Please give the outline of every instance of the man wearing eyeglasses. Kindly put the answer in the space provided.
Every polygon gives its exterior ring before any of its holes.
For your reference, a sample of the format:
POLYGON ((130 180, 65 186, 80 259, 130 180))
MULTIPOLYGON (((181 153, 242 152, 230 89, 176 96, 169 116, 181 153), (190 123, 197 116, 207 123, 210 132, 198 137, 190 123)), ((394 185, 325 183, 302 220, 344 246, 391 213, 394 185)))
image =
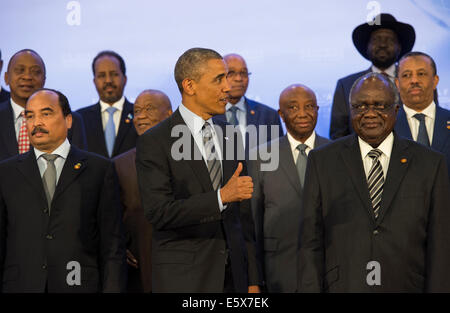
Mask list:
POLYGON ((399 97, 395 85, 390 79, 379 73, 369 73, 356 80, 350 92, 350 115, 355 133, 309 153, 306 171, 303 204, 300 220, 299 292, 404 292, 413 293, 450 291, 450 247, 448 243, 450 236, 450 211, 448 206, 450 190, 445 156, 413 141, 401 137, 393 131, 399 106, 399 97))
POLYGON ((229 101, 226 106, 226 114, 214 116, 213 120, 225 121, 238 127, 243 139, 244 148, 248 157, 248 150, 258 145, 277 138, 271 138, 270 126, 273 125, 278 128, 279 137, 283 135, 283 130, 281 124, 280 118, 277 111, 265 105, 247 98, 245 96, 249 83, 249 77, 251 74, 248 70, 247 65, 243 57, 237 54, 230 54, 223 56, 228 68, 227 79, 231 89, 229 93, 229 101), (267 138, 260 142, 246 135, 246 128, 250 125, 256 126, 256 130, 259 138, 259 134, 261 130, 259 126, 268 125, 267 138))

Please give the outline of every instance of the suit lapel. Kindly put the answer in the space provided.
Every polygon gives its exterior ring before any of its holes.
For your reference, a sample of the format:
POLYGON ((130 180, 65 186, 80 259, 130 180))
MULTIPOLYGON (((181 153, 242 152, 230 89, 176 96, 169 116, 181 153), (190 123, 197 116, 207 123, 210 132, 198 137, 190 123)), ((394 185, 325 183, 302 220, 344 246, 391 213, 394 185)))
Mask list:
POLYGON ((383 191, 380 209, 380 214, 377 220, 377 224, 380 224, 383 218, 390 207, 392 201, 400 185, 407 170, 408 166, 411 161, 412 156, 407 149, 408 145, 408 141, 404 140, 400 138, 394 133, 394 142, 392 151, 389 163, 387 176, 383 187, 383 191))
POLYGON ((5 146, 9 156, 17 155, 19 153, 18 148, 18 144, 16 138, 15 128, 14 121, 14 116, 12 108, 9 101, 4 103, 0 109, 0 123, 2 131, 2 135, 5 146))
POLYGON ((18 169, 23 175, 26 179, 33 187, 38 194, 39 194, 42 201, 42 206, 47 207, 48 205, 44 189, 42 180, 37 163, 36 157, 33 148, 28 152, 18 156, 18 160, 17 167, 18 169))
POLYGON ((103 125, 101 115, 101 107, 99 102, 93 106, 89 112, 88 119, 85 123, 87 129, 87 136, 96 139, 95 145, 101 149, 103 155, 107 156, 108 155, 104 133, 103 129, 103 125))
POLYGON ((251 101, 246 98, 245 97, 246 113, 247 125, 258 125, 257 120, 258 122, 259 115, 259 111, 257 110, 255 110, 255 106, 254 105, 251 101))
MULTIPOLYGON (((204 190, 208 191, 212 190, 212 185, 208 170, 206 166, 205 162, 203 158, 196 160, 195 156, 201 156, 201 153, 196 144, 191 132, 186 124, 183 119, 178 108, 172 116, 171 124, 171 129, 177 125, 181 125, 185 126, 189 133, 191 148, 191 159, 184 162, 191 168, 201 185, 204 190)), ((175 141, 180 140, 180 137, 171 137, 171 148, 175 141)))
POLYGON ((287 136, 282 136, 279 141, 279 157, 280 155, 279 165, 284 172, 290 183, 299 194, 303 194, 300 185, 300 181, 295 163, 287 136))
POLYGON ((55 191, 52 202, 53 203, 75 179, 78 175, 84 171, 87 166, 86 156, 79 150, 72 145, 71 148, 63 167, 55 191))
POLYGON ((133 104, 128 101, 126 98, 125 100, 121 116, 120 121, 118 132, 115 140, 113 152, 113 155, 117 155, 123 142, 131 128, 134 127, 132 122, 133 116, 133 104))
POLYGON ((403 108, 403 105, 401 105, 398 112, 395 127, 395 131, 401 136, 406 138, 410 140, 413 140, 410 128, 407 119, 406 114, 403 108))
POLYGON ((346 144, 344 148, 341 152, 341 156, 350 174, 350 177, 356 191, 368 213, 371 220, 375 223, 374 215, 368 189, 367 182, 358 141, 358 137, 355 135, 347 139, 346 144))
POLYGON ((436 110, 434 128, 433 135, 432 148, 439 151, 444 151, 444 147, 446 142, 449 138, 449 133, 450 135, 449 129, 446 127, 450 126, 450 121, 444 113, 442 108, 436 106, 436 110))

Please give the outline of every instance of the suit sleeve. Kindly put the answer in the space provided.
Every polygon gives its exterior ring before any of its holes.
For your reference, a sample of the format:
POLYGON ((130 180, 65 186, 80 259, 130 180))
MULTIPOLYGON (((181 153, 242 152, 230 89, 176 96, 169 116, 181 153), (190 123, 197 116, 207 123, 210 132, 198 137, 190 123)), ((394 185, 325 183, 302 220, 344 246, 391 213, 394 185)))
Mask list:
POLYGON ((122 212, 120 204, 117 177, 115 172, 113 163, 111 161, 104 177, 104 182, 99 203, 98 215, 100 235, 100 260, 103 284, 102 287, 103 292, 124 292, 126 288, 126 257, 124 228, 122 221, 122 212))
POLYGON ((321 292, 322 288, 324 261, 323 223, 322 214, 321 188, 314 151, 310 151, 308 158, 307 167, 305 176, 306 178, 303 196, 303 209, 300 216, 299 247, 298 270, 299 275, 298 288, 298 292, 321 292))
POLYGON ((348 102, 345 95, 344 86, 343 88, 342 80, 338 80, 333 99, 331 114, 330 133, 330 139, 334 140, 347 135, 351 133, 350 129, 349 120, 349 113, 348 102))
POLYGON ((450 201, 450 189, 446 162, 442 156, 437 170, 431 198, 431 207, 429 213, 429 220, 427 234, 426 278, 425 292, 450 292, 450 247, 449 243, 450 235, 450 209, 449 205, 450 201))
MULTIPOLYGON (((192 194, 186 193, 185 197, 181 196, 173 190, 173 181, 177 173, 172 173, 169 163, 169 156, 162 147, 168 143, 160 142, 154 134, 148 133, 139 137, 137 143, 136 166, 140 193, 145 216, 152 223, 154 228, 158 230, 166 230, 206 223, 221 219, 221 215, 218 202, 217 191, 212 191, 204 193, 192 194)), ((191 181, 186 181, 187 185, 191 181)))

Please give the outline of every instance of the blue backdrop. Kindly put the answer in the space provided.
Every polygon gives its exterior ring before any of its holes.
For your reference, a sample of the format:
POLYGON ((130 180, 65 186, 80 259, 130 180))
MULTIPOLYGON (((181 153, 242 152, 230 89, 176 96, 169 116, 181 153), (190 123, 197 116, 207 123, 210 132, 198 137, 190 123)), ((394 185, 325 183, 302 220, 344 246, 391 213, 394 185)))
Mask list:
MULTIPOLYGON (((331 102, 337 79, 348 74, 368 68, 370 63, 359 55, 352 43, 351 34, 354 28, 378 12, 392 13, 398 20, 412 24, 415 28, 417 37, 414 49, 430 54, 436 61, 440 78, 438 88, 441 106, 450 108, 450 57, 450 0, 427 0, 367 1, 355 0, 337 1, 327 0, 315 1, 283 0, 231 0, 225 1, 203 0, 179 1, 172 0, 160 1, 81 0, 77 1, 49 0, 2 0, 0 7, 0 46, 5 64, 13 53, 24 48, 32 48, 42 56, 47 66, 47 87, 59 89, 68 96, 73 110, 96 102, 98 98, 92 80, 91 62, 96 53, 105 49, 112 49, 122 55, 126 61, 128 82, 124 92, 131 101, 145 88, 159 89, 168 94, 175 109, 181 100, 173 76, 173 69, 177 59, 185 50, 196 46, 212 48, 223 54, 234 52, 241 54, 246 60, 252 74, 247 96, 278 109, 278 95, 288 85, 294 83, 304 83, 316 92, 320 106, 317 130, 320 134, 328 136, 331 102)), ((2 72, 1 84, 5 87, 2 72)))

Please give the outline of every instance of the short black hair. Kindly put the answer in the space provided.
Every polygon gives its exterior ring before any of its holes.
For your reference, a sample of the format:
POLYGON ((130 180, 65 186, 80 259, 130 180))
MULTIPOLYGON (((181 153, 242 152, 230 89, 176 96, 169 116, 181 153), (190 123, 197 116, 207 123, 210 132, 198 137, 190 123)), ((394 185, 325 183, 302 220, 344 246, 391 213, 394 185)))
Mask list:
POLYGON ((433 68, 433 75, 437 75, 437 69, 436 64, 432 57, 429 55, 425 53, 417 51, 412 51, 402 56, 399 61, 398 64, 400 64, 400 62, 409 57, 422 56, 427 58, 430 60, 432 68, 433 68))
POLYGON ((47 91, 55 93, 58 97, 58 102, 60 106, 64 117, 69 116, 67 115, 72 114, 71 108, 68 100, 66 96, 61 92, 57 90, 49 88, 41 88, 37 90, 30 96, 30 98, 35 94, 41 91, 47 91))
POLYGON ((8 73, 10 68, 11 62, 14 58, 17 55, 24 52, 29 52, 34 54, 38 57, 41 62, 43 66, 44 76, 46 75, 46 69, 45 64, 42 58, 36 51, 32 49, 31 49, 28 48, 17 51, 11 58, 10 57, 7 68, 8 73))
POLYGON ((92 65, 92 69, 94 77, 95 75, 95 64, 98 59, 105 56, 108 56, 116 58, 119 62, 120 69, 123 75, 126 75, 126 68, 124 60, 119 54, 113 51, 109 50, 105 50, 100 52, 99 52, 93 60, 92 65))

